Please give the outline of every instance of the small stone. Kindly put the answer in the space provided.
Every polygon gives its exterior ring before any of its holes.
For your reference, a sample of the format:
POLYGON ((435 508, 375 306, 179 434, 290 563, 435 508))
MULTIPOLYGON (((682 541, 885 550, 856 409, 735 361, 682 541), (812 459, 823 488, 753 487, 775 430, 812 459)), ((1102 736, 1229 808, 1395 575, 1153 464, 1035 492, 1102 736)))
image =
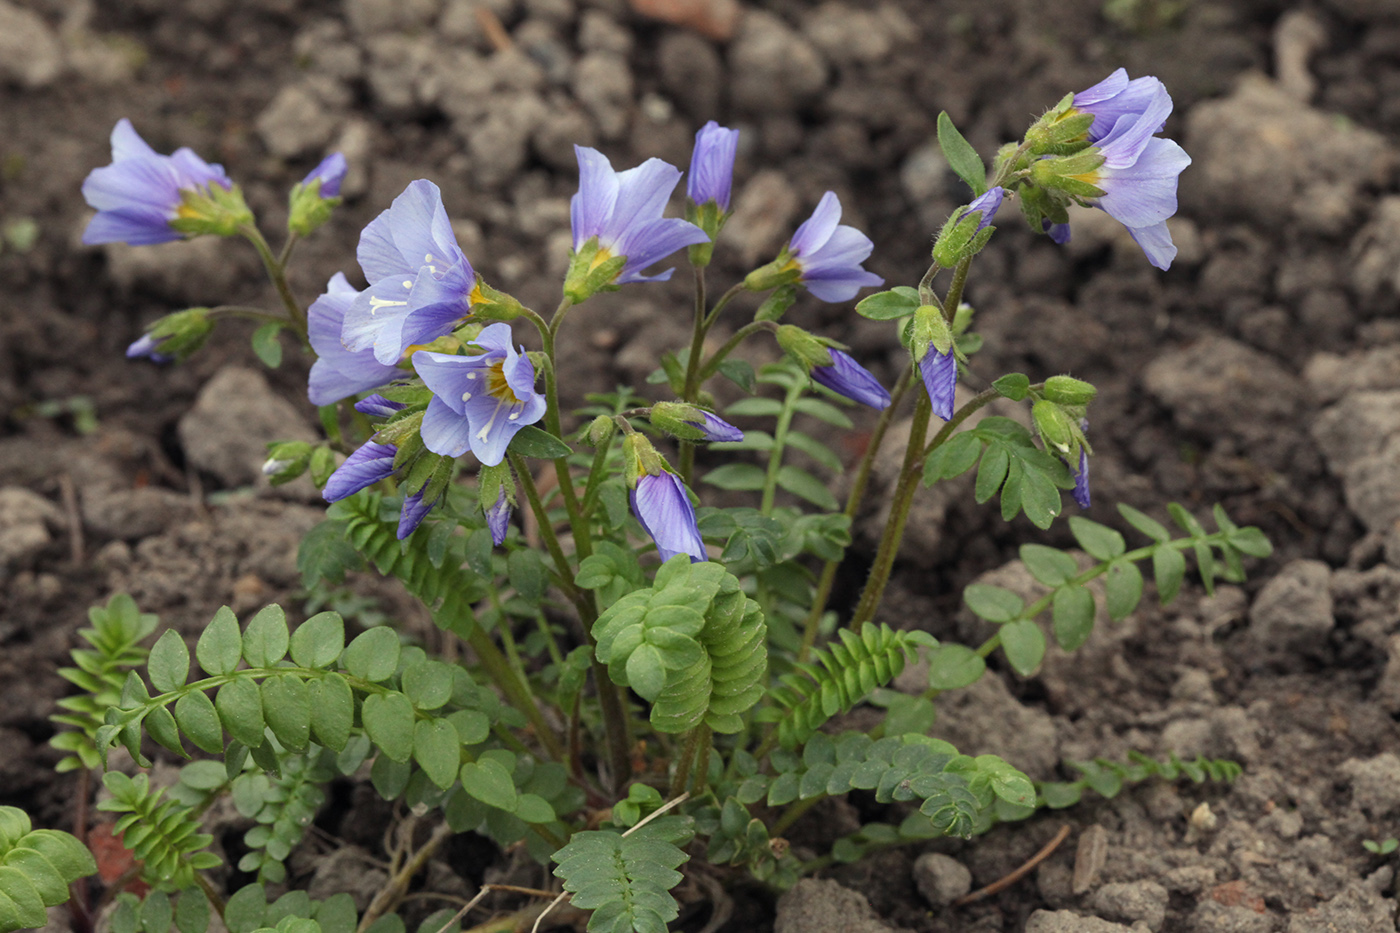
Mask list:
POLYGON ((1086 917, 1069 910, 1052 911, 1037 910, 1028 918, 1023 933, 1134 933, 1131 927, 1094 917, 1086 917))
POLYGON ((846 888, 832 880, 802 879, 778 900, 773 929, 775 933, 891 933, 891 928, 878 918, 864 895, 846 888))
MULTIPOLYGON (((192 466, 215 477, 226 488, 254 485, 266 488, 268 482, 262 471, 268 442, 298 440, 315 443, 319 440, 292 404, 274 393, 260 372, 230 365, 221 370, 200 390, 192 409, 178 421, 178 434, 186 456, 192 466)), ((279 494, 299 498, 311 498, 315 494, 304 477, 294 482, 275 488, 279 494)))
POLYGON ((31 89, 47 86, 57 78, 63 69, 63 52, 56 35, 43 18, 33 11, 0 0, 0 79, 31 89))
POLYGON ((227 297, 242 273, 242 264, 231 259, 222 238, 208 236, 147 246, 132 246, 122 243, 109 243, 103 247, 107 260, 108 274, 121 291, 129 293, 139 288, 152 290, 178 306, 213 305, 227 297))
POLYGON ((1357 464, 1382 452, 1390 438, 1400 436, 1400 389, 1353 391, 1317 416, 1311 427, 1311 434, 1321 450, 1332 473, 1343 477, 1357 464))
POLYGON ((743 263, 750 266, 775 256, 789 234, 799 206, 798 195, 786 173, 775 170, 764 170, 753 175, 738 191, 733 201, 734 212, 724 228, 724 237, 743 263))
POLYGON ((255 125, 269 151, 278 157, 290 159, 304 154, 323 150, 336 131, 338 118, 320 97, 304 84, 295 84, 283 88, 257 118, 255 125))
POLYGON ((872 63, 888 56, 894 44, 894 38, 887 29, 887 21, 877 11, 854 8, 841 2, 826 2, 819 7, 804 20, 803 27, 805 34, 828 59, 835 63, 863 62, 872 63))
POLYGON ((1224 426, 1274 423, 1293 419, 1302 403, 1301 390, 1296 375, 1287 371, 1271 357, 1225 337, 1207 337, 1186 348, 1162 353, 1144 372, 1144 387, 1171 409, 1174 419, 1187 429, 1218 433, 1224 426))
POLYGON ((1373 218, 1356 236, 1352 244, 1353 263, 1350 282, 1358 293, 1367 298, 1391 298, 1400 293, 1400 238, 1400 197, 1390 196, 1381 199, 1376 208, 1373 218))
POLYGON ((915 861, 912 871, 915 883, 923 897, 935 908, 946 907, 970 892, 972 887, 972 875, 969 869, 955 859, 941 853, 930 852, 922 855, 915 861))
POLYGON ((1357 390, 1400 389, 1400 343, 1345 354, 1319 353, 1310 358, 1304 369, 1304 377, 1313 396, 1323 403, 1334 402, 1357 390))
POLYGON ((1354 882, 1339 894, 1312 910, 1297 913, 1290 918, 1286 933, 1332 933, 1339 930, 1348 933, 1392 933, 1395 929, 1396 902, 1383 897, 1363 884, 1354 882))
POLYGON ((1331 569, 1323 561, 1297 560, 1290 563, 1261 590, 1250 610, 1248 637, 1253 652, 1270 662, 1288 669, 1299 669, 1308 660, 1324 655, 1335 622, 1332 597, 1329 588, 1331 569))
POLYGON ((634 41, 631 31, 619 23, 615 18, 600 10, 586 10, 580 19, 578 42, 580 48, 586 52, 601 51, 626 56, 632 52, 634 41))
POLYGON ((375 866, 375 861, 369 853, 360 847, 351 845, 335 848, 318 863, 308 887, 308 893, 313 899, 322 900, 339 893, 350 893, 355 900, 357 909, 362 912, 367 908, 374 895, 388 879, 387 873, 375 866))
POLYGON ((1369 759, 1349 759, 1342 763, 1339 771, 1351 781, 1353 804, 1374 819, 1381 819, 1400 809, 1400 757, 1391 752, 1386 752, 1369 759))
POLYGON ((1137 881, 1139 882, 1106 884, 1095 893, 1090 903, 1091 908, 1102 918, 1130 924, 1141 920, 1154 933, 1160 929, 1165 920, 1169 894, 1166 888, 1152 881, 1137 881))
POLYGON ((407 31, 421 29, 427 26, 439 15, 442 0, 345 0, 344 7, 346 18, 354 30, 362 36, 374 36, 397 30, 407 31))
POLYGON ((670 31, 662 37, 657 52, 662 88, 697 122, 718 116, 720 93, 723 86, 723 61, 712 43, 693 33, 680 31, 670 31))
POLYGON ((195 505, 189 497, 172 491, 155 487, 144 487, 135 489, 111 490, 86 490, 79 496, 84 525, 94 534, 103 537, 132 541, 158 534, 175 524, 188 520, 196 515, 195 505))
POLYGON ((730 95, 735 106, 760 113, 788 111, 812 98, 826 85, 828 74, 827 64, 812 43, 774 14, 751 9, 743 19, 740 31, 729 51, 730 95))
POLYGON ((592 52, 582 57, 575 68, 572 87, 574 96, 590 113, 597 125, 603 139, 617 139, 627 130, 634 93, 634 82, 626 58, 610 52, 592 52))
POLYGON ((1078 895, 1089 891, 1097 881, 1099 873, 1106 861, 1108 848, 1108 831, 1096 824, 1084 829, 1078 840, 1071 886, 1072 893, 1078 895))

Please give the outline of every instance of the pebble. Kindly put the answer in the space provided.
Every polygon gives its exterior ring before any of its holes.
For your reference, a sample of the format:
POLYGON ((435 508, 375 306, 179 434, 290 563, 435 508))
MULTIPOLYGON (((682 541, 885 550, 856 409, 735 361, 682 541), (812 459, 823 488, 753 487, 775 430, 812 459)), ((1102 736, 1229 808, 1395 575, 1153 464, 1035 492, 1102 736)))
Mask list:
POLYGON ((1029 917, 1024 928, 1024 933, 1135 933, 1132 927, 1094 917, 1087 917, 1070 910, 1049 911, 1045 910, 1038 910, 1029 917))
POLYGON ((63 71, 63 51, 54 31, 41 16, 31 10, 0 0, 0 80, 17 84, 28 89, 37 89, 51 84, 63 71))
POLYGON ((864 895, 829 880, 802 879, 778 900, 773 929, 775 933, 891 933, 891 928, 878 918, 864 895))
POLYGON ((0 487, 0 571, 8 571, 23 566, 51 543, 50 529, 60 527, 64 517, 58 507, 42 496, 26 488, 18 486, 0 487))
POLYGON ((969 869, 952 857, 936 852, 929 852, 919 856, 912 868, 913 877, 918 890, 929 904, 936 908, 946 907, 970 892, 972 887, 972 875, 969 869))
POLYGON ((257 118, 254 125, 268 149, 273 155, 286 159, 324 150, 337 129, 339 118, 321 97, 304 82, 283 87, 257 118))
POLYGON ((85 489, 80 495, 83 524, 91 532, 101 537, 132 541, 156 535, 174 525, 194 517, 196 513, 196 506, 189 497, 172 491, 156 487, 143 487, 134 489, 105 490, 101 489, 85 489))
POLYGON ((1134 882, 1106 884, 1095 893, 1090 903, 1091 908, 1102 918, 1129 924, 1141 921, 1154 933, 1161 929, 1165 920, 1169 894, 1166 888, 1154 881, 1138 881, 1134 882))
POLYGON ((690 32, 670 31, 661 38, 657 53, 662 87, 694 121, 701 122, 718 116, 720 95, 723 84, 723 62, 713 44, 690 32))
POLYGON ((586 109, 593 118, 602 139, 611 140, 619 138, 627 129, 634 96, 634 80, 626 59, 620 55, 609 52, 590 52, 579 60, 574 71, 572 90, 575 97, 586 109))
POLYGON ((1329 588, 1331 569, 1324 562, 1313 560, 1296 560, 1289 563, 1263 587, 1250 610, 1248 640, 1257 657, 1287 669, 1297 669, 1324 654, 1335 623, 1332 598, 1329 588))
POLYGON ((1352 758, 1343 762, 1339 770, 1350 782, 1352 790, 1352 804, 1366 813, 1373 819, 1382 819, 1400 810, 1400 757, 1392 752, 1386 752, 1369 759, 1352 758))
POLYGON ((787 111, 810 100, 826 85, 828 74, 827 63, 811 42, 775 15, 752 9, 743 19, 740 31, 729 50, 730 95, 734 106, 758 113, 787 111))

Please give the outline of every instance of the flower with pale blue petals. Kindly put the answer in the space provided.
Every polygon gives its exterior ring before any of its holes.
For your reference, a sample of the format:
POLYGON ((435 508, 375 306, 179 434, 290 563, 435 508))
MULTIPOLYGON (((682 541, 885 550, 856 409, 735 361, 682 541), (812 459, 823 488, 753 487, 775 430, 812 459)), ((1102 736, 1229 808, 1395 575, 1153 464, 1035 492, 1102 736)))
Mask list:
POLYGON ((764 290, 799 280, 819 299, 829 302, 848 301, 863 287, 874 287, 883 284, 883 278, 862 268, 861 264, 873 251, 873 241, 852 226, 839 224, 842 209, 836 193, 827 191, 808 220, 797 228, 787 246, 774 262, 750 274, 744 284, 752 290, 764 290))
POLYGON ((436 184, 421 179, 410 183, 391 205, 363 230, 356 255, 370 286, 356 297, 345 317, 341 339, 347 350, 358 352, 372 348, 375 359, 386 365, 396 364, 410 346, 427 343, 454 330, 480 298, 476 274, 458 244, 436 184))
POLYGON ((688 422, 692 426, 702 432, 702 440, 709 442, 738 442, 743 441, 744 435, 740 429, 710 412, 701 409, 697 409, 699 417, 688 422))
MULTIPOLYGON (((1073 497, 1081 509, 1087 509, 1091 506, 1089 463, 1089 455, 1086 445, 1082 443, 1079 446, 1078 469, 1070 468, 1074 478, 1073 497)), ((1081 433, 1088 433, 1088 419, 1080 419, 1080 425, 1081 433)))
POLYGON ((1069 223, 1055 223, 1047 218, 1042 218, 1042 229, 1050 238, 1054 242, 1061 246, 1071 241, 1071 232, 1069 223))
POLYGON ((505 540, 509 526, 511 514, 511 508, 506 489, 502 487, 495 503, 484 509, 487 526, 490 532, 494 546, 500 546, 505 540))
POLYGON ((721 212, 727 212, 729 208, 739 131, 723 127, 711 120, 697 132, 687 180, 687 197, 698 206, 710 201, 716 202, 721 212))
POLYGON ((145 358, 159 364, 168 363, 175 358, 171 355, 164 354, 159 352, 159 346, 164 341, 147 332, 128 346, 125 356, 129 359, 145 358))
POLYGON ((118 242, 134 245, 151 245, 180 239, 187 233, 172 225, 172 221, 191 218, 185 197, 218 187, 227 192, 234 188, 221 165, 208 163, 188 148, 182 147, 169 156, 159 154, 139 136, 128 119, 120 119, 111 134, 112 164, 89 172, 81 190, 88 204, 99 212, 88 224, 81 241, 89 245, 118 242))
POLYGON ((401 510, 400 519, 397 529, 396 537, 400 540, 405 539, 419 526, 426 516, 437 503, 437 499, 431 502, 424 502, 425 489, 405 498, 401 510))
POLYGON ((332 404, 342 399, 387 384, 402 373, 394 366, 380 363, 369 348, 359 351, 349 350, 340 342, 344 318, 361 292, 351 285, 342 273, 337 272, 329 281, 325 292, 312 303, 307 314, 308 337, 313 349, 318 355, 309 375, 308 395, 311 402, 318 406, 332 404))
POLYGON ((574 254, 565 289, 576 302, 599 290, 633 282, 669 280, 673 269, 646 276, 642 271, 683 247, 709 241, 707 234, 693 223, 677 218, 661 217, 681 173, 679 169, 655 157, 634 168, 617 173, 603 154, 589 147, 575 146, 580 172, 579 190, 571 200, 571 222, 574 254))
MULTIPOLYGON (((1101 82, 1074 95, 1071 113, 1082 112, 1093 114, 1094 120, 1088 131, 1088 142, 1096 143, 1111 133, 1120 118, 1127 116, 1137 117, 1143 115, 1166 89, 1161 81, 1152 75, 1129 80, 1125 69, 1120 67, 1101 82)), ((1166 117, 1153 128, 1152 133, 1160 132, 1166 117)))
MULTIPOLYGON (((323 490, 323 498, 330 502, 337 502, 392 476, 396 472, 394 462, 398 449, 393 444, 381 444, 370 441, 351 453, 336 471, 331 474, 323 490)), ((404 539, 416 529, 437 501, 423 503, 423 490, 404 498, 397 533, 398 540, 404 539)))
POLYGON ((891 400, 890 394, 871 373, 855 361, 849 354, 834 348, 828 348, 833 363, 829 366, 813 366, 810 371, 813 380, 840 395, 878 410, 888 407, 891 400))
POLYGON ((920 374, 932 405, 933 414, 945 421, 952 420, 958 371, 956 357, 951 349, 946 353, 941 353, 931 345, 919 363, 920 374))
POLYGON ((470 450, 483 465, 493 466, 500 463, 512 438, 523 427, 541 419, 546 411, 546 399, 534 390, 535 370, 528 358, 512 346, 510 327, 502 322, 486 326, 472 342, 487 351, 470 357, 427 351, 413 353, 413 367, 434 396, 425 413, 421 430, 422 441, 430 451, 455 458, 470 450))
POLYGON ((644 529, 655 541, 660 559, 664 562, 679 554, 688 554, 693 562, 708 560, 704 544, 699 532, 695 514, 684 484, 675 474, 663 469, 659 474, 642 474, 630 494, 631 505, 635 516, 644 529))
POLYGON ((316 181, 320 182, 319 194, 323 198, 333 198, 338 196, 343 181, 348 171, 348 164, 345 156, 338 151, 327 156, 301 181, 301 185, 309 188, 316 181))

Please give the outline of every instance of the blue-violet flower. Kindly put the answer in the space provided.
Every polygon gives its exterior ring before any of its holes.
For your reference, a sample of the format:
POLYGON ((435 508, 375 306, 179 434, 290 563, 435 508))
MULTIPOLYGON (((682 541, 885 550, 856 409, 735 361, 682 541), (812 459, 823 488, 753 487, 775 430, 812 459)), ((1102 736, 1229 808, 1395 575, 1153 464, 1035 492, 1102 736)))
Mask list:
POLYGON ((214 184, 231 191, 232 184, 221 165, 208 163, 185 146, 168 156, 159 154, 139 136, 128 119, 122 118, 111 133, 112 164, 92 170, 83 183, 82 192, 88 204, 99 211, 85 229, 82 242, 89 245, 121 241, 132 245, 151 245, 180 239, 185 235, 171 226, 171 222, 180 217, 185 192, 197 192, 214 184))
POLYGON ((694 562, 708 559, 698 528, 695 514, 684 485, 678 476, 663 469, 659 474, 645 473, 638 477, 635 488, 630 491, 632 509, 641 526, 655 541, 660 559, 664 562, 679 554, 688 554, 694 562))
POLYGON ((500 546, 505 540, 509 525, 511 514, 510 502, 506 490, 503 485, 494 504, 484 509, 484 513, 494 546, 500 546))
POLYGON ((881 411, 890 404, 891 398, 888 392, 871 373, 855 361, 849 354, 834 348, 828 348, 832 361, 832 366, 813 366, 809 372, 815 381, 838 394, 881 411))
MULTIPOLYGON (((323 491, 323 497, 329 502, 337 502, 395 474, 394 460, 398 450, 393 444, 381 444, 369 441, 353 452, 329 478, 323 491)), ((423 490, 404 498, 396 535, 399 540, 404 539, 418 527, 436 502, 423 503, 423 490)))
POLYGON ((480 462, 491 467, 501 462, 511 439, 523 427, 539 420, 545 414, 546 398, 534 390, 535 370, 528 358, 512 346, 510 327, 502 322, 485 327, 472 342, 487 351, 472 357, 420 350, 412 355, 414 368, 434 395, 424 415, 420 434, 427 449, 442 455, 456 457, 470 449, 480 462))
MULTIPOLYGON (((1095 144, 1111 132, 1122 116, 1140 116, 1147 111, 1159 94, 1166 92, 1164 86, 1157 77, 1147 76, 1129 80, 1125 68, 1119 68, 1099 83, 1074 95, 1073 110, 1093 114, 1094 120, 1088 131, 1088 141, 1095 144)), ((1166 117, 1153 128, 1152 133, 1160 132, 1166 117)))
POLYGON ((697 132, 687 182, 687 196, 697 206, 713 200, 722 212, 727 212, 729 207, 739 131, 723 127, 711 120, 697 132))
POLYGON ((380 363, 370 348, 359 351, 349 350, 340 342, 344 318, 360 292, 349 283, 343 273, 338 272, 329 280, 325 292, 312 303, 307 314, 308 338, 318 357, 311 369, 308 388, 309 400, 317 406, 328 405, 347 397, 388 383, 401 373, 395 366, 380 363))
POLYGON ((951 349, 946 353, 941 353, 931 345, 919 363, 920 374, 932 405, 933 413, 945 421, 952 420, 958 370, 956 358, 951 349))
POLYGON ((436 184, 421 179, 413 182, 362 233, 356 255, 370 285, 359 294, 346 314, 341 339, 347 349, 358 352, 372 347, 375 359, 386 365, 396 364, 409 346, 428 342, 451 331, 480 299, 476 275, 457 242, 436 184))
POLYGON ((595 237, 598 251, 589 260, 591 271, 615 256, 626 260, 609 284, 669 280, 672 268, 648 277, 640 271, 683 247, 709 241, 703 230, 686 220, 661 216, 681 173, 679 169, 655 157, 634 168, 620 172, 614 171, 608 158, 593 148, 574 146, 580 169, 579 191, 571 199, 571 220, 574 250, 577 255, 595 237))
POLYGON ((381 417, 386 418, 403 409, 405 405, 392 401, 381 394, 372 394, 356 402, 353 407, 358 412, 374 417, 381 417))
POLYGON ((849 301, 861 287, 883 285, 883 278, 862 268, 861 264, 873 251, 873 241, 852 226, 838 224, 843 210, 835 192, 827 191, 808 220, 796 229, 787 247, 788 265, 800 270, 800 279, 817 298, 829 302, 849 301))
POLYGON ((1005 191, 1001 186, 994 186, 973 200, 968 206, 968 212, 981 211, 981 218, 978 224, 976 232, 980 232, 992 223, 1004 199, 1005 191))
POLYGON ((319 194, 323 198, 333 198, 339 195, 341 185, 348 170, 348 164, 345 156, 338 151, 327 156, 301 181, 301 185, 309 187, 315 181, 320 180, 319 194))

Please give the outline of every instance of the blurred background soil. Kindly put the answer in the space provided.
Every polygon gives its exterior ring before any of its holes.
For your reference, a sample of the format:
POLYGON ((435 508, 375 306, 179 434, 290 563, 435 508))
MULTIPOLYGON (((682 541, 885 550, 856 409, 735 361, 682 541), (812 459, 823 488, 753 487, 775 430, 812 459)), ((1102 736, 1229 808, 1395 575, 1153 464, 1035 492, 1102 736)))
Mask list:
MULTIPOLYGON (((728 930, 1108 931, 1395 931, 1395 859, 1368 854, 1360 842, 1395 835, 1400 811, 1400 206, 1400 5, 1393 0, 832 0, 122 0, 0 0, 0 801, 29 808, 43 825, 71 826, 76 779, 53 777, 48 716, 68 686, 56 675, 92 605, 123 589, 166 624, 193 635, 222 603, 245 613, 273 600, 303 608, 295 545, 324 509, 309 485, 268 490, 258 473, 267 440, 317 436, 299 356, 268 372, 247 350, 248 329, 230 323, 187 365, 164 368, 122 357, 143 326, 172 309, 218 303, 273 304, 252 250, 209 238, 154 248, 81 247, 83 176, 109 161, 108 132, 124 116, 161 152, 185 145, 228 168, 269 232, 285 224, 285 192, 331 148, 347 154, 346 207, 298 251, 292 285, 309 302, 336 270, 361 283, 353 258, 358 231, 415 177, 436 181, 473 267, 532 306, 552 308, 567 259, 575 143, 600 147, 620 169, 654 155, 685 167, 696 128, 710 118, 742 130, 732 218, 709 276, 713 291, 772 255, 827 189, 877 245, 868 266, 896 285, 918 281, 933 232, 966 195, 933 141, 941 109, 988 155, 1066 92, 1087 87, 1118 67, 1162 78, 1177 104, 1166 130, 1192 154, 1172 232, 1181 252, 1167 274, 1152 269, 1123 229, 1099 212, 1076 215, 1068 247, 1029 233, 1010 205, 968 288, 987 347, 971 361, 973 391, 1005 372, 1071 373, 1099 385, 1092 426, 1095 519, 1114 524, 1119 501, 1163 518, 1168 500, 1263 527, 1277 548, 1243 586, 1187 587, 1171 608, 1144 607, 1069 657, 1054 651, 1033 680, 997 670, 971 689, 943 697, 934 731, 969 753, 1000 753, 1038 779, 1070 778, 1061 761, 1143 753, 1234 758, 1247 770, 1233 786, 1150 783, 963 842, 889 851, 804 884, 785 900, 738 880, 728 930), (945 907, 950 893, 992 882, 1021 863, 1067 823, 1073 835, 1025 881, 968 908, 945 907)), ((959 480, 920 495, 883 620, 976 644, 982 636, 957 594, 977 577, 1027 587, 1014 547, 1027 540, 1072 547, 1067 530, 1002 522, 959 480)), ((560 378, 570 398, 644 381, 662 352, 689 340, 688 275, 602 297, 571 315, 560 378)), ((788 319, 845 342, 888 385, 905 363, 892 329, 804 295, 788 319)), ((425 888, 461 894, 490 876, 543 884, 540 872, 468 840, 433 867, 425 888)), ((366 787, 341 783, 317 826, 377 856, 388 811, 366 787)), ((373 890, 372 869, 319 844, 293 857, 293 881, 318 893, 373 890)), ((357 596, 432 643, 432 626, 392 585, 361 579, 357 596)), ((838 599, 850 599, 884 517, 863 517, 838 599)), ((874 812, 858 801, 825 809, 827 833, 849 832, 874 812)), ((687 887, 683 929, 699 930, 710 916, 702 888, 687 887)), ((228 815, 215 830, 235 863, 243 826, 228 815)), ((854 457, 860 441, 825 438, 854 457)))

